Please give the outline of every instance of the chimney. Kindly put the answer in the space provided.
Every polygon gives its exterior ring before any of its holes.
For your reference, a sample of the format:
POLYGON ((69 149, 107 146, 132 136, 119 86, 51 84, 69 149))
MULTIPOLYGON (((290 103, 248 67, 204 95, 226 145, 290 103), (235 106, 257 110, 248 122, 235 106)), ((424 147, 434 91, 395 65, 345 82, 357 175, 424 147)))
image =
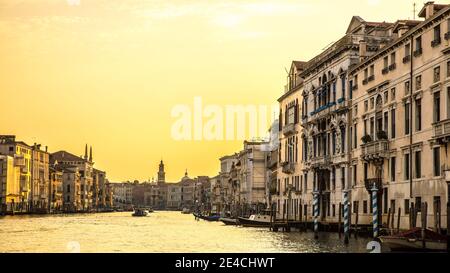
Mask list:
POLYGON ((363 40, 362 39, 359 43, 359 53, 360 61, 362 61, 366 56, 367 58, 367 42, 363 40))
POLYGON ((48 152, 48 146, 45 146, 45 152, 48 152))
POLYGON ((89 160, 91 163, 93 159, 92 154, 92 146, 90 146, 89 160))
POLYGON ((86 143, 85 147, 85 151, 84 158, 86 161, 88 158, 88 146, 86 143))
POLYGON ((398 31, 398 36, 401 37, 410 29, 406 26, 403 26, 399 28, 398 31))
POLYGON ((429 1, 424 4, 424 6, 419 14, 419 18, 420 17, 427 19, 434 15, 434 3, 433 1, 429 1))

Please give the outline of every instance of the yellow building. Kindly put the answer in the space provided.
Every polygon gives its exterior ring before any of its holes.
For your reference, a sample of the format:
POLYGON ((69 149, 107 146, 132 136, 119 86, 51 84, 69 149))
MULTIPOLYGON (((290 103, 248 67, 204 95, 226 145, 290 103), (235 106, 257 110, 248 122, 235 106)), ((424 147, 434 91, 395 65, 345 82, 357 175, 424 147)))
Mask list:
POLYGON ((6 155, 12 157, 16 160, 16 164, 20 167, 20 198, 16 201, 19 203, 18 208, 22 211, 29 211, 32 197, 31 192, 31 162, 32 154, 31 147, 25 143, 20 141, 16 141, 15 136, 11 135, 0 135, 0 155, 6 155))

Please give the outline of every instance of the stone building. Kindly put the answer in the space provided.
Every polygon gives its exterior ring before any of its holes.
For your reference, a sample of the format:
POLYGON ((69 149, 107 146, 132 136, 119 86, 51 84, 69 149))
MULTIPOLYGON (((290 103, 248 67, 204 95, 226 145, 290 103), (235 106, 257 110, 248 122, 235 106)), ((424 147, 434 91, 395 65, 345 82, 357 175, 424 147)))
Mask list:
POLYGON ((48 212, 55 212, 62 211, 63 209, 63 168, 57 165, 51 165, 49 168, 49 189, 48 212))
POLYGON ((13 213, 20 210, 19 204, 22 198, 22 194, 20 185, 20 181, 22 169, 24 164, 23 162, 23 158, 19 157, 15 157, 4 155, 0 155, 0 215, 7 213, 13 213))
POLYGON ((25 143, 21 141, 16 141, 16 137, 13 135, 0 135, 0 155, 10 156, 10 157, 14 158, 15 164, 16 166, 20 166, 20 196, 19 200, 15 200, 18 204, 17 206, 19 211, 30 211, 31 209, 32 196, 31 193, 31 166, 32 154, 31 147, 25 143))
POLYGON ((447 195, 444 173, 449 167, 448 145, 450 122, 450 5, 438 5, 428 1, 419 13, 420 21, 400 20, 390 27, 393 39, 371 56, 364 58, 349 71, 349 87, 353 95, 351 105, 351 122, 356 134, 350 138, 351 151, 350 155, 354 176, 348 188, 351 192, 353 215, 358 214, 362 224, 368 224, 372 222, 371 193, 375 186, 378 195, 379 222, 386 225, 389 212, 401 213, 401 228, 410 228, 409 217, 411 206, 420 207, 422 202, 428 202, 428 223, 430 227, 446 226, 445 216, 447 195))
POLYGON ((31 161, 31 200, 32 198, 31 209, 32 211, 37 212, 44 213, 48 211, 49 205, 50 173, 49 175, 49 154, 47 151, 47 147, 45 147, 45 150, 41 150, 41 145, 35 143, 31 148, 31 154, 32 152, 31 161))

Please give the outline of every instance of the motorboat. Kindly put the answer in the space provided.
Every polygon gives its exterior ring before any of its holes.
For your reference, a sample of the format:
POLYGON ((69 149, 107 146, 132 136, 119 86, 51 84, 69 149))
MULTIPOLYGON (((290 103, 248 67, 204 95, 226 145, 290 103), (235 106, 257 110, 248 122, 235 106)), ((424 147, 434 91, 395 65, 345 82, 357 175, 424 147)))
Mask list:
POLYGON ((245 227, 270 227, 271 223, 271 215, 265 214, 255 214, 253 215, 252 215, 248 218, 242 217, 238 217, 239 224, 245 227))
POLYGON ((199 213, 193 213, 193 215, 194 215, 196 219, 200 219, 208 221, 219 221, 220 217, 221 216, 216 214, 208 215, 203 215, 199 213))
POLYGON ((414 251, 421 252, 438 252, 447 250, 447 240, 446 236, 440 234, 429 229, 424 230, 425 234, 424 241, 422 238, 422 228, 415 228, 395 235, 387 236, 381 236, 378 238, 383 246, 387 246, 391 251, 408 252, 414 251))
POLYGON ((149 212, 147 210, 141 209, 137 209, 133 212, 132 216, 139 217, 147 216, 149 212))
POLYGON ((223 217, 218 219, 226 225, 239 225, 239 220, 235 218, 229 218, 223 217))

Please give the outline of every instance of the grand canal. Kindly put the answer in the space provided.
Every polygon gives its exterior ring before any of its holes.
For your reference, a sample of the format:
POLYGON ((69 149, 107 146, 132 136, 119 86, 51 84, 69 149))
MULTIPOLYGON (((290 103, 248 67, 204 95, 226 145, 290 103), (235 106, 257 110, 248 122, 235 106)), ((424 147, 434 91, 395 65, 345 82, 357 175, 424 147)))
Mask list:
POLYGON ((55 215, 37 216, 12 216, 0 217, 0 252, 94 252, 124 252, 128 253, 141 252, 175 253, 206 252, 225 253, 242 252, 246 253, 257 252, 367 252, 366 247, 368 240, 364 238, 352 239, 347 247, 336 233, 320 233, 320 240, 314 240, 312 232, 302 233, 295 231, 290 233, 272 232, 267 229, 246 228, 224 225, 220 222, 195 221, 193 215, 185 215, 178 212, 160 212, 152 213, 149 217, 131 217, 131 213, 127 212, 88 214, 55 215))

